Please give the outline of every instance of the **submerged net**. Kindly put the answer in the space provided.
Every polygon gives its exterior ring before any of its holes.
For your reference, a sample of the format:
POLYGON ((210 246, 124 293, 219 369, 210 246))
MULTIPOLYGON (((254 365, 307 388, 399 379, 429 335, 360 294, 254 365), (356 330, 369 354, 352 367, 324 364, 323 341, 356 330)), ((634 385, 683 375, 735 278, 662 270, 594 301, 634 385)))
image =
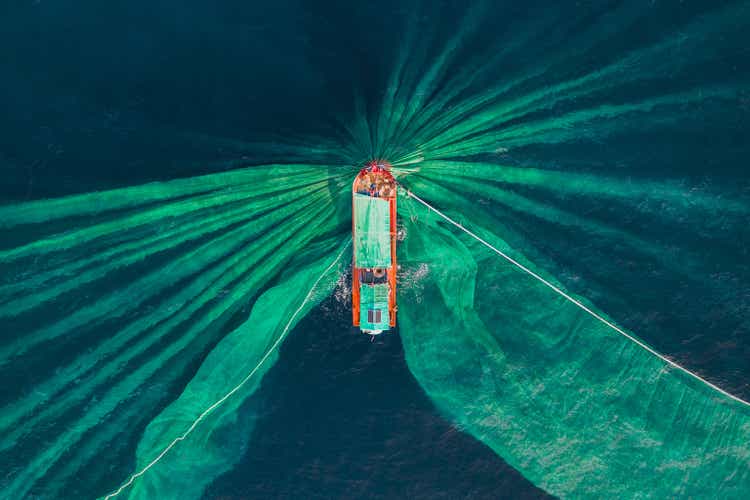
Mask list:
MULTIPOLYGON (((331 290, 338 268, 329 269, 300 312, 291 317, 316 279, 333 260, 348 235, 348 217, 340 211, 340 197, 348 193, 349 169, 296 165, 271 165, 183 180, 4 207, 0 219, 7 230, 3 243, 0 317, 7 331, 20 330, 25 334, 6 338, 0 346, 0 370, 6 380, 35 366, 25 385, 6 387, 0 422, 0 454, 9 471, 1 481, 4 493, 17 499, 34 493, 49 496, 88 496, 92 488, 114 490, 126 476, 122 471, 114 478, 109 467, 145 427, 135 466, 151 462, 164 444, 186 430, 184 424, 208 407, 207 401, 226 389, 267 351, 287 323, 290 327, 331 290), (195 382, 162 413, 159 409, 210 351, 195 382), (245 317, 251 304, 253 313, 227 336, 227 330, 245 317), (71 481, 82 474, 90 479, 88 485, 71 481), (56 363, 39 363, 39 359, 57 359, 56 363), (84 296, 94 299, 80 305, 84 296)), ((169 476, 176 482, 160 486, 162 498, 173 488, 189 497, 198 497, 202 487, 232 462, 206 458, 201 481, 174 478, 189 453, 174 456, 172 465, 151 473, 133 494, 147 496, 169 476)), ((218 411, 191 443, 206 443, 212 428, 227 425, 218 411)), ((272 355, 254 379, 231 404, 239 405, 254 391, 261 374, 272 365, 272 355)), ((243 447, 244 434, 230 442, 222 457, 243 447)))
POLYGON ((729 123, 744 122, 737 114, 737 97, 747 77, 718 70, 722 50, 710 42, 721 32, 728 51, 741 37, 738 19, 747 20, 750 10, 738 4, 719 4, 676 22, 680 27, 634 45, 629 29, 661 15, 626 2, 589 13, 599 21, 582 28, 551 5, 520 23, 514 15, 490 17, 508 19, 507 33, 494 28, 496 39, 483 19, 488 4, 479 3, 463 15, 433 58, 418 57, 425 44, 417 30, 409 30, 389 82, 385 112, 376 118, 364 117, 375 152, 390 158, 403 185, 620 328, 741 399, 736 400, 679 370, 595 318, 411 199, 398 201, 407 236, 400 248, 399 323, 409 368, 444 415, 489 446, 534 483, 561 497, 747 497, 750 492, 750 417, 747 360, 750 302, 746 249, 750 211, 746 177, 740 181, 729 164, 709 180, 704 165, 731 162, 732 152, 749 152, 729 123), (684 165, 702 165, 691 173, 684 165), (691 56, 674 57, 682 49, 691 56))
MULTIPOLYGON (((6 387, 0 453, 10 467, 2 486, 11 495, 83 496, 92 489, 138 498, 167 497, 196 498, 246 452, 260 402, 252 396, 276 358, 276 349, 298 321, 330 292, 348 258, 350 184, 354 170, 300 165, 278 165, 2 208, 7 231, 0 310, 4 323, 27 334, 6 339, 0 347, 4 376, 56 355, 58 365, 41 365, 25 387, 6 387), (136 450, 132 466, 113 475, 108 464, 136 450), (81 293, 96 297, 88 305, 78 306, 81 293), (74 480, 84 475, 94 486, 74 480)), ((676 370, 558 296, 425 208, 402 195, 399 207, 407 238, 400 245, 399 323, 409 368, 440 410, 462 428, 484 442, 536 484, 557 495, 682 496, 745 496, 750 488, 749 409, 676 370)), ((584 229, 607 249, 627 244, 627 255, 653 261, 660 268, 698 278, 710 270, 687 251, 666 258, 658 245, 552 205, 539 203, 531 191, 520 194, 507 185, 585 194, 588 198, 639 203, 634 212, 653 217, 652 199, 680 203, 682 186, 645 186, 611 179, 471 162, 424 161, 402 178, 406 185, 527 266, 564 288, 556 276, 570 274, 532 243, 538 227, 550 238, 561 238, 543 222, 584 229), (530 217, 521 232, 515 215, 520 209, 530 217)), ((737 227, 748 208, 736 199, 697 192, 684 208, 687 215, 719 210, 724 223, 737 227)), ((375 289, 362 295, 363 304, 388 308, 375 289)), ((712 283, 708 299, 733 290, 733 283, 712 283)))
MULTIPOLYGON (((412 199, 401 201, 408 235, 399 256, 408 276, 420 276, 409 286, 401 286, 399 317, 408 365, 415 376, 440 409, 464 429, 487 444, 531 480, 556 496, 605 496, 704 497, 743 498, 750 492, 750 406, 733 400, 667 364, 496 255, 485 246, 449 224, 412 199)), ((444 188, 423 178, 410 177, 410 184, 420 195, 440 201, 459 221, 463 218, 479 236, 554 283, 558 281, 532 263, 496 234, 503 224, 488 208, 467 209, 470 204, 461 195, 460 180, 449 197, 444 188)), ((491 191, 482 195, 492 199, 491 191)))
POLYGON ((272 367, 278 356, 278 348, 283 339, 305 315, 331 293, 348 263, 348 241, 341 249, 340 238, 309 246, 287 263, 288 271, 279 276, 279 284, 265 292, 257 299, 247 320, 221 340, 205 360, 177 400, 150 422, 138 447, 136 469, 143 474, 143 479, 137 482, 129 493, 130 498, 147 498, 164 497, 166 492, 174 498, 198 498, 213 480, 239 460, 247 446, 256 416, 251 397, 260 385, 263 375, 272 367))

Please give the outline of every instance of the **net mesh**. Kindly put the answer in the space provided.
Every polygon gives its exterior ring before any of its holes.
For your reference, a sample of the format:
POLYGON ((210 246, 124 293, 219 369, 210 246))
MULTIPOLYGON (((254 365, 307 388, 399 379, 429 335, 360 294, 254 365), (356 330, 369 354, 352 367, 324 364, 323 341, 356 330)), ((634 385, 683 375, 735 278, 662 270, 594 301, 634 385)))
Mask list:
MULTIPOLYGON (((743 498, 750 490, 750 410, 668 365, 513 266, 412 199, 400 200, 408 236, 398 252, 407 276, 420 275, 412 286, 401 286, 399 318, 406 356, 411 371, 440 409, 465 430, 480 439, 532 481, 555 495, 568 496, 743 498)), ((486 210, 475 209, 466 219, 481 237, 554 283, 559 283, 496 235, 503 223, 486 210)), ((442 186, 424 179, 410 178, 410 184, 424 197, 440 200, 452 215, 461 220, 465 204, 456 191, 448 198, 442 186)))
MULTIPOLYGON (((0 459, 10 471, 0 481, 4 494, 15 499, 37 494, 48 497, 89 497, 92 491, 113 491, 136 469, 154 460, 167 443, 184 432, 191 421, 265 353, 288 322, 291 327, 330 290, 340 268, 330 268, 293 320, 289 321, 314 282, 329 265, 350 233, 348 203, 352 169, 314 165, 266 165, 182 180, 0 207, 0 224, 5 227, 0 252, 0 317, 5 331, 23 331, 0 342, 0 372, 7 379, 36 368, 22 383, 6 387, 0 417, 0 459), (135 463, 131 460, 133 440, 139 440, 135 463), (198 366, 196 379, 181 387, 198 366), (118 461, 125 466, 114 472, 109 467, 118 461)), ((199 497, 203 487, 236 459, 253 421, 250 412, 234 433, 227 430, 236 410, 252 392, 275 358, 273 352, 233 400, 209 415, 190 437, 174 448, 127 493, 137 497, 199 497), (191 467, 190 481, 178 474, 191 467)))
MULTIPOLYGON (((0 480, 7 495, 84 496, 90 490, 113 492, 125 482, 124 496, 199 498, 208 484, 238 461, 247 448, 261 402, 251 396, 276 358, 274 347, 331 289, 349 257, 341 242, 349 239, 352 170, 292 165, 245 169, 233 173, 143 186, 143 198, 138 187, 0 208, 6 216, 0 292, 3 323, 28 333, 0 343, 0 367, 6 375, 25 369, 38 357, 59 359, 55 366, 41 365, 27 385, 7 388, 1 423, 0 455, 11 471, 0 480), (233 396, 202 417, 204 412, 236 386, 233 396), (114 474, 108 466, 119 458, 129 466, 114 474), (80 294, 88 294, 95 299, 80 307, 80 294), (92 484, 75 481, 83 472, 92 484), (98 459, 105 448, 112 460, 98 459)), ((750 487, 748 472, 750 420, 747 409, 676 370, 601 324, 404 195, 398 205, 407 236, 400 246, 399 324, 409 368, 445 416, 488 445, 532 481, 558 496, 640 496, 745 497, 750 487)), ((673 272, 705 272, 705 265, 680 253, 664 257, 658 246, 604 226, 496 185, 498 180, 622 200, 647 196, 680 201, 680 190, 661 183, 662 192, 632 184, 594 182, 584 176, 555 177, 554 173, 493 168, 480 163, 424 162, 404 179, 408 186, 553 283, 560 284, 546 259, 528 243, 534 223, 521 232, 504 207, 519 207, 539 220, 562 222, 608 241, 618 241, 673 272)), ((698 196, 685 208, 703 213, 720 209, 725 221, 744 217, 746 207, 731 200, 698 196)), ((371 321, 371 329, 387 329, 386 289, 364 287, 361 303, 383 309, 382 325, 371 321)), ((642 203, 638 208, 650 217, 653 206, 642 203)))
MULTIPOLYGON (((15 211, 2 206, 7 236, 1 254, 0 314, 4 323, 27 333, 0 344, 0 367, 6 376, 32 365, 38 357, 58 359, 56 366, 41 365, 26 385, 8 386, 1 420, 0 457, 10 470, 0 481, 8 496, 84 496, 90 490, 114 492, 134 472, 140 475, 122 493, 135 498, 200 498, 207 485, 241 459, 258 414, 255 390, 277 355, 272 348, 332 287, 349 255, 340 253, 351 227, 349 218, 351 170, 296 165, 258 167, 227 174, 145 186, 142 200, 137 188, 22 204, 15 211), (220 406, 200 416, 254 370, 254 375, 220 406), (107 465, 134 454, 131 465, 113 473, 107 465), (81 293, 95 298, 81 307, 81 293), (92 484, 75 481, 83 472, 92 484), (105 448, 112 460, 98 459, 105 448)), ((747 497, 750 419, 747 408, 675 370, 567 302, 416 202, 402 196, 398 207, 408 237, 400 244, 399 324, 409 369, 445 416, 486 444, 536 484, 559 496, 694 496, 747 497)), ((408 186, 553 283, 560 284, 548 259, 527 242, 540 221, 558 221, 604 240, 606 248, 628 245, 630 254, 643 255, 674 273, 704 273, 706 265, 684 253, 665 256, 658 246, 548 204, 497 186, 499 180, 536 187, 549 185, 611 200, 650 196, 679 202, 680 190, 661 183, 662 191, 573 175, 566 180, 541 171, 498 170, 484 164, 425 162, 403 179, 408 186), (507 212, 518 206, 537 220, 521 231, 507 212)), ((744 204, 697 195, 686 209, 702 213, 721 212, 725 224, 745 216, 744 204)), ((362 300, 387 311, 387 296, 375 289, 362 300)), ((637 209, 652 217, 655 207, 642 203, 637 209)), ((544 237, 563 239, 542 225, 544 237)))
POLYGON ((288 272, 283 273, 278 284, 263 293, 255 302, 247 320, 227 335, 210 353, 178 398, 150 422, 138 446, 136 470, 143 470, 149 464, 209 408, 228 394, 228 389, 240 388, 203 419, 187 438, 172 449, 132 487, 129 498, 146 498, 164 497, 166 491, 173 498, 199 498, 207 485, 240 459, 247 446, 257 416, 256 401, 251 399, 267 371, 277 360, 279 343, 305 315, 331 293, 349 261, 343 257, 345 249, 337 238, 311 247, 301 252, 288 263, 288 272))

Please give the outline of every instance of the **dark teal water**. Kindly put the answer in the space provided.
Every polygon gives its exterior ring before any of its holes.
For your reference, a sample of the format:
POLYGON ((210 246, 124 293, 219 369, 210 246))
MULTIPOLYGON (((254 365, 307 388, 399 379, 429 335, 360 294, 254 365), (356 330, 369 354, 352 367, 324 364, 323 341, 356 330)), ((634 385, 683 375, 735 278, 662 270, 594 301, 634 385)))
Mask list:
MULTIPOLYGON (((280 148, 258 146, 254 141, 340 135, 338 120, 352 118, 354 97, 361 96, 374 114, 409 28, 418 34, 419 45, 409 54, 415 69, 436 58, 467 12, 466 1, 317 2, 304 0, 185 2, 171 0, 135 1, 113 5, 87 0, 76 2, 16 1, 0 5, 0 202, 11 203, 219 171, 242 164, 325 160, 323 153, 312 158, 280 148)), ((537 2, 495 2, 478 28, 466 34, 448 66, 448 73, 487 61, 500 50, 513 45, 510 55, 474 83, 467 93, 487 91, 513 77, 540 69, 539 75, 514 89, 508 98, 520 98, 533 90, 592 73, 623 56, 644 50, 666 40, 680 42, 635 78, 621 72, 622 83, 592 90, 518 120, 560 116, 573 109, 646 100, 662 95, 727 86, 731 100, 704 99, 667 113, 656 107, 639 115, 614 117, 608 135, 586 130, 565 140, 524 144, 498 157, 503 163, 581 173, 603 173, 638 182, 641 178, 670 180, 750 200, 750 50, 747 43, 750 9, 746 2, 679 1, 537 2)), ((483 445, 443 420, 406 368, 398 334, 373 342, 349 330, 346 306, 329 300, 294 330, 262 387, 263 414, 240 463, 210 486, 206 498, 334 498, 338 497, 537 498, 545 495, 483 445)), ((649 216, 573 194, 514 187, 517 192, 552 206, 569 208, 650 241, 684 250, 703 264, 701 279, 669 272, 658 262, 594 238, 582 242, 575 230, 509 207, 505 219, 536 245, 523 251, 547 269, 555 269, 570 288, 587 297, 651 343, 739 395, 750 398, 750 288, 750 228, 720 213, 693 217, 654 207, 649 216), (662 220, 660 212, 678 220, 680 231, 662 220)), ((54 487, 72 497, 109 491, 131 472, 139 431, 180 393, 209 347, 184 367, 178 383, 165 387, 150 415, 144 415, 100 469, 82 470, 74 483, 54 487)), ((65 349, 51 359, 48 353, 29 359, 33 365, 4 370, 3 403, 31 389, 42 373, 53 373, 65 349)), ((0 323, 4 343, 24 334, 22 324, 0 323)), ((60 307, 72 308, 87 297, 74 297, 60 307)), ((71 359, 82 345, 66 345, 71 359)), ((22 467, 24 454, 12 458, 14 467, 22 467)))
POLYGON ((252 448, 234 470, 217 480, 206 493, 207 498, 542 498, 548 497, 509 467, 488 448, 470 438, 437 415, 432 404, 411 375, 405 363, 400 339, 397 334, 382 337, 371 343, 349 325, 349 306, 331 298, 313 311, 299 326, 282 348, 279 361, 264 381, 259 397, 264 401, 263 416, 251 438, 252 448))

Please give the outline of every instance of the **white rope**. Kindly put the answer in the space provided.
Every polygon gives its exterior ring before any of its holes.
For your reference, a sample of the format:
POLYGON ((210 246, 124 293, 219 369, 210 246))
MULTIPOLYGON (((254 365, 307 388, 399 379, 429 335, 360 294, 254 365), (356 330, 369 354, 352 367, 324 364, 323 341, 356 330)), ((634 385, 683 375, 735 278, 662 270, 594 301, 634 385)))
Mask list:
POLYGON ((539 281, 601 322, 665 362, 724 395, 742 404, 750 407, 750 403, 724 390, 671 360, 653 349, 638 339, 629 334, 559 288, 480 237, 440 211, 407 189, 407 196, 414 199, 447 221, 484 245, 518 268, 539 281))
POLYGON ((254 368, 239 384, 201 413, 187 430, 180 436, 176 438, 153 460, 141 470, 130 477, 128 481, 114 491, 103 498, 107 500, 119 494, 126 488, 130 486, 137 478, 141 476, 162 459, 166 454, 170 450, 179 442, 185 440, 188 436, 206 416, 230 397, 242 387, 257 371, 284 338, 296 316, 299 314, 305 305, 310 299, 314 290, 323 277, 338 263, 350 243, 347 243, 335 259, 328 267, 317 279, 312 286, 303 301, 291 317, 279 337, 254 368))

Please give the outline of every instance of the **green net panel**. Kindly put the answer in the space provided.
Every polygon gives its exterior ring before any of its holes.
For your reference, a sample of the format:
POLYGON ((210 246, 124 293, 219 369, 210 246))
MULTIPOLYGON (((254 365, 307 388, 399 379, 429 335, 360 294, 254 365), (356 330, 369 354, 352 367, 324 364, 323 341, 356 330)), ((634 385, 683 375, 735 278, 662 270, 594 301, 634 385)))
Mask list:
POLYGON ((372 330, 384 330, 389 328, 388 301, 389 286, 387 282, 383 284, 362 284, 360 288, 360 328, 372 330))
POLYGON ((354 244, 355 260, 357 267, 387 267, 391 265, 390 211, 390 207, 388 201, 384 199, 371 197, 367 195, 354 194, 355 235, 354 244))
MULTIPOLYGON (((404 276, 399 296, 401 333, 410 370, 444 414, 495 451, 527 478, 554 495, 563 497, 616 498, 747 498, 750 492, 750 410, 679 371, 667 367, 664 362, 579 309, 410 198, 400 202, 408 236, 398 250, 404 276)), ((480 236, 554 283, 560 283, 497 236, 504 225, 487 210, 456 193, 449 194, 436 184, 416 177, 409 179, 421 196, 435 200, 454 217, 466 219, 480 236)))
MULTIPOLYGON (((53 369, 39 369, 32 386, 8 391, 0 415, 0 460, 10 472, 0 480, 4 497, 78 498, 115 490, 135 471, 155 459, 167 443, 184 433, 194 419, 257 363, 306 297, 308 290, 335 257, 350 234, 350 168, 309 165, 266 165, 199 177, 0 207, 3 247, 0 251, 0 322, 23 331, 0 344, 0 367, 7 373, 26 369, 40 359, 56 359, 53 369), (116 470, 110 469, 119 453, 132 455, 116 470)), ((118 497, 199 498, 205 486, 239 458, 252 425, 252 410, 242 422, 235 412, 255 390, 257 379, 244 386, 236 399, 206 420, 185 440, 118 497)), ((342 268, 331 269, 291 323, 290 327, 333 288, 342 268)), ((257 374, 259 380, 276 358, 272 353, 257 374)))
POLYGON ((260 410, 256 408, 258 402, 252 397, 260 385, 264 375, 277 360, 280 335, 289 333, 299 321, 323 299, 331 293, 347 264, 349 253, 338 237, 306 248, 290 261, 288 271, 282 274, 280 283, 262 294, 254 304, 248 319, 230 333, 214 348, 178 398, 150 422, 138 446, 136 470, 141 470, 174 440, 188 429, 198 416, 240 383, 252 372, 252 377, 235 393, 197 425, 189 436, 172 449, 127 491, 130 499, 173 498, 198 498, 211 481, 227 470, 241 458, 247 446, 260 410))

